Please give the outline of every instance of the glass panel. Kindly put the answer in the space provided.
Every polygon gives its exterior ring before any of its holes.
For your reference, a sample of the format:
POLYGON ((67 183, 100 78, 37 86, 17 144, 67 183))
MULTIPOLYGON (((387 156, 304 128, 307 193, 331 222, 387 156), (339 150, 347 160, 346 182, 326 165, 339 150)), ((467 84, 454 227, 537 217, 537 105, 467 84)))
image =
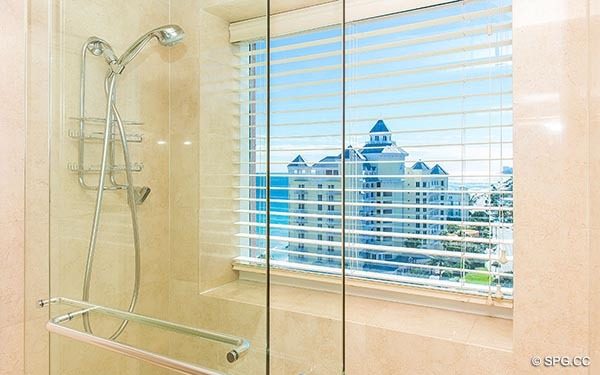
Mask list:
MULTIPOLYGON (((80 2, 69 0, 52 1, 54 20, 52 62, 51 215, 51 292, 54 297, 65 297, 199 329, 249 340, 251 348, 240 359, 226 357, 232 346, 172 331, 173 325, 159 328, 141 324, 137 316, 125 325, 121 315, 107 317, 95 310, 69 322, 67 326, 121 343, 228 374, 266 374, 267 288, 265 272, 239 271, 241 202, 248 202, 247 191, 239 188, 256 183, 243 172, 248 160, 239 139, 252 121, 252 130, 263 135, 266 124, 264 77, 252 81, 263 91, 249 94, 243 78, 250 74, 246 65, 253 62, 246 48, 256 48, 266 40, 266 1, 237 0, 225 2, 170 1, 80 2), (254 19, 254 26, 240 34, 240 22, 254 19), (85 98, 81 99, 80 69, 84 66, 85 98), (248 116, 248 107, 258 108, 260 114, 248 116), (121 140, 120 122, 127 137, 121 140), (104 189, 97 193, 102 175, 104 189), (115 104, 107 111, 107 98, 115 104)), ((176 372, 54 334, 51 339, 51 372, 55 374, 171 374, 176 372)), ((76 306, 52 305, 51 317, 80 309, 76 306)), ((252 242, 252 254, 265 254, 264 240, 252 242)), ((249 204, 245 209, 261 210, 249 204)))
MULTIPOLYGON (((346 278, 362 291, 377 289, 377 293, 368 294, 371 299, 347 297, 346 316, 362 317, 367 327, 362 330, 348 322, 346 373, 373 373, 379 365, 359 360, 366 357, 396 358, 395 342, 408 338, 395 332, 402 323, 402 332, 429 334, 436 322, 429 319, 440 312, 427 307, 469 309, 467 300, 491 315, 493 308, 512 300, 512 123, 511 0, 470 0, 437 5, 431 0, 425 8, 409 9, 401 1, 384 9, 368 9, 356 2, 345 11, 353 17, 346 22, 346 144, 353 146, 353 152, 346 160, 346 278), (376 323, 379 341, 388 343, 375 353, 367 338, 376 323), (423 316, 412 324, 405 323, 415 316, 423 316), (453 305, 459 299, 463 306, 453 305)), ((393 372, 401 367, 386 362, 386 369, 393 372)))
POLYGON ((342 139, 342 1, 275 1, 271 3, 270 32, 270 141, 258 147, 264 151, 269 146, 270 198, 270 298, 271 302, 270 331, 270 369, 272 374, 342 374, 343 304, 341 254, 341 223, 342 172, 341 167, 342 139), (319 18, 306 16, 319 8, 319 18), (307 3, 318 8, 306 8, 307 3))
POLYGON ((512 296, 512 218, 511 57, 510 1, 473 0, 353 21, 348 24, 347 143, 357 145, 356 156, 346 161, 348 182, 347 198, 349 247, 350 273, 358 271, 361 278, 395 281, 401 284, 479 295, 512 296))

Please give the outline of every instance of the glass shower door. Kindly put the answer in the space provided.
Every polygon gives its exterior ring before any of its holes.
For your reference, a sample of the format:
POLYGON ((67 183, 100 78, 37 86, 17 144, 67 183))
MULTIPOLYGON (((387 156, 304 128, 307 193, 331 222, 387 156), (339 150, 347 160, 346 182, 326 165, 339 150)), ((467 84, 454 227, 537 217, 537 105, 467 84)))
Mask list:
POLYGON ((348 1, 346 12, 346 143, 354 145, 357 152, 346 159, 346 280, 356 287, 347 295, 346 314, 350 319, 346 325, 346 374, 394 373, 444 372, 454 364, 460 349, 452 344, 432 356, 414 357, 414 351, 429 353, 432 343, 423 344, 413 337, 433 336, 452 340, 474 328, 468 320, 464 327, 447 332, 443 321, 450 321, 450 309, 504 317, 511 313, 513 288, 512 211, 512 44, 511 2, 503 0, 434 1, 426 0, 415 2, 388 2, 377 7, 368 7, 360 2, 348 1), (368 298, 355 297, 361 289, 368 298), (362 358, 377 358, 371 362, 362 358))
MULTIPOLYGON (((256 57, 233 37, 236 23, 256 18, 254 38, 266 40, 266 2, 205 3, 182 1, 79 2, 67 0, 54 0, 51 6, 53 15, 51 157, 51 296, 50 303, 51 374, 168 374, 183 370, 192 373, 255 374, 266 373, 267 289, 264 272, 242 280, 239 275, 239 258, 248 250, 255 254, 266 253, 263 240, 253 240, 251 249, 242 249, 243 214, 264 215, 265 206, 249 200, 241 188, 254 184, 243 170, 249 165, 241 138, 251 120, 254 133, 265 132, 264 87, 250 90, 242 83, 256 57), (264 108, 253 118, 244 115, 249 107, 264 108)), ((257 85, 264 77, 244 81, 257 85)))
POLYGON ((341 374, 343 370, 343 310, 344 299, 342 273, 343 175, 342 153, 349 151, 343 148, 342 21, 343 1, 315 1, 311 2, 272 0, 270 22, 269 120, 268 161, 270 180, 269 217, 267 221, 270 237, 270 369, 272 374, 341 374))

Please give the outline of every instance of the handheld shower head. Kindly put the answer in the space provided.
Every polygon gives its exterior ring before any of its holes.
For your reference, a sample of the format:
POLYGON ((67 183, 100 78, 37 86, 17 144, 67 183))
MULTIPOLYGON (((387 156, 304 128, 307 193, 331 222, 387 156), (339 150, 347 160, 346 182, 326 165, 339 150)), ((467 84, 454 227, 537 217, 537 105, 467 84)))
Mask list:
POLYGON ((165 25, 150 32, 155 35, 160 43, 164 46, 170 47, 175 45, 183 39, 185 34, 183 30, 180 26, 176 25, 165 25))
POLYGON ((161 45, 169 47, 176 45, 183 39, 185 34, 182 28, 177 25, 165 25, 150 31, 139 38, 125 51, 118 61, 118 65, 120 66, 120 70, 118 73, 122 72, 126 65, 133 60, 152 38, 156 38, 161 45))

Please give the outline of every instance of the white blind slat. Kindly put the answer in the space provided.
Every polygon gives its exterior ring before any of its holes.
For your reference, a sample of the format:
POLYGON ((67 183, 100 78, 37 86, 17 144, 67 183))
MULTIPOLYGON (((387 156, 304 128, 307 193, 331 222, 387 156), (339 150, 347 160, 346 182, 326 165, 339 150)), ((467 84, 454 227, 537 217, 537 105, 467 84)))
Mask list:
MULTIPOLYGON (((294 212, 277 211, 273 210, 270 214, 286 218, 302 218, 327 219, 340 220, 340 215, 317 214, 304 212, 300 213, 294 212)), ((436 222, 432 222, 432 224, 452 224, 461 227, 487 227, 512 228, 512 223, 492 222, 475 222, 462 220, 460 221, 447 221, 443 223, 436 222)), ((346 215, 346 221, 369 221, 378 220, 383 222, 396 223, 415 223, 419 220, 413 219, 407 219, 388 217, 377 219, 372 216, 356 216, 346 215)), ((256 215, 264 215, 266 211, 248 210, 240 209, 235 211, 236 213, 256 215)))
MULTIPOLYGON (((262 40, 240 41, 238 54, 240 127, 232 140, 239 145, 232 150, 238 155, 232 162, 240 173, 211 172, 216 180, 225 175, 237 178, 235 220, 241 261, 258 266, 263 262, 268 231, 271 245, 272 266, 308 272, 337 273, 341 262, 341 220, 345 222, 346 261, 349 277, 358 277, 511 299, 513 282, 512 101, 512 11, 510 0, 467 0, 456 3, 347 23, 345 35, 345 67, 342 63, 342 39, 339 24, 272 37, 270 41, 270 111, 266 105, 266 43, 262 40), (265 168, 270 165, 270 207, 266 207, 265 168), (345 190, 341 192, 341 162, 345 161, 345 190), (341 217, 341 193, 345 198, 345 217, 341 217), (265 136, 267 116, 270 124, 270 137, 265 136), (265 223, 267 208, 270 212, 271 226, 265 223), (346 134, 341 134, 343 109, 346 134), (346 96, 345 109, 341 107, 342 94, 346 96), (352 149, 342 150, 342 144, 352 145, 352 149), (341 87, 345 75, 345 92, 341 87)), ((275 29, 286 29, 282 23, 286 16, 280 15, 275 29)), ((301 11, 296 11, 293 19, 299 22, 301 11)))

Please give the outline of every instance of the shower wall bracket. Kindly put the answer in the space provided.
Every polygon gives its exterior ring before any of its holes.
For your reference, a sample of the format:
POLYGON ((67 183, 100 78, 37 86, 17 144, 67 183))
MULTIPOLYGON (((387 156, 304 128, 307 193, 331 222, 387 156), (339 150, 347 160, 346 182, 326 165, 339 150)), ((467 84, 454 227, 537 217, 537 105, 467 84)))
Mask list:
MULTIPOLYGON (((100 166, 86 165, 86 153, 89 153, 89 149, 85 144, 102 142, 105 136, 104 131, 109 127, 102 127, 102 131, 98 127, 106 124, 107 118, 86 116, 86 66, 88 53, 98 56, 114 58, 112 50, 105 41, 92 37, 85 42, 81 50, 79 116, 68 118, 79 123, 78 129, 68 129, 67 136, 78 141, 77 162, 67 164, 68 169, 78 173, 78 180, 81 187, 86 190, 96 190, 100 188, 104 190, 125 190, 128 186, 117 181, 116 174, 126 172, 126 165, 117 165, 115 155, 116 146, 122 142, 121 138, 114 130, 117 126, 110 127, 113 134, 109 134, 108 145, 108 162, 106 170, 109 176, 108 183, 101 187, 96 184, 87 182, 86 176, 90 174, 96 174, 100 172, 100 166), (102 53, 109 53, 106 56, 102 53)), ((143 139, 143 133, 125 134, 125 143, 141 143, 143 139)), ((141 126, 144 122, 134 121, 123 121, 119 118, 110 118, 111 126, 120 120, 123 126, 141 126)), ((143 163, 131 163, 131 172, 140 172, 143 168, 143 163)))

